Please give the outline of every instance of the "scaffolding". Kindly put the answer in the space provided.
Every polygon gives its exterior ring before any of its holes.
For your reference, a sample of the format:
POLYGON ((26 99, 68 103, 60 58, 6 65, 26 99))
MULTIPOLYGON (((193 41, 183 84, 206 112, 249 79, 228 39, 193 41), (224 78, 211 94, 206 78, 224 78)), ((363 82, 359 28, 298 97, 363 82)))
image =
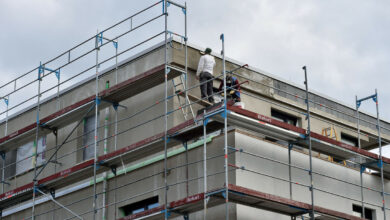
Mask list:
MULTIPOLYGON (((83 219, 91 215, 94 220, 100 210, 105 219, 107 207, 114 206, 116 219, 116 206, 120 203, 160 190, 164 192, 164 203, 149 210, 127 216, 122 219, 150 218, 155 219, 167 219, 178 216, 188 219, 190 213, 203 210, 203 218, 208 219, 207 209, 224 203, 225 209, 225 219, 229 219, 229 203, 246 205, 287 215, 294 219, 298 217, 314 219, 322 215, 331 219, 365 219, 364 205, 382 208, 386 220, 386 194, 384 184, 384 177, 390 177, 390 159, 382 156, 382 143, 388 143, 381 139, 381 129, 388 129, 380 125, 377 94, 361 99, 356 99, 356 115, 352 115, 357 121, 358 148, 311 131, 311 118, 322 120, 334 126, 336 123, 311 114, 310 106, 317 105, 350 116, 349 114, 314 101, 310 97, 306 66, 302 67, 304 71, 305 97, 294 94, 249 78, 239 73, 241 69, 248 68, 246 64, 226 71, 225 46, 225 34, 220 34, 221 46, 222 73, 214 77, 223 83, 223 90, 215 94, 223 95, 223 101, 215 105, 207 102, 207 97, 200 99, 189 93, 201 85, 188 86, 188 60, 187 5, 167 0, 161 0, 100 32, 78 45, 0 87, 0 89, 12 86, 12 91, 2 95, 6 105, 6 110, 0 113, 5 119, 5 135, 0 140, 2 163, 2 193, 0 197, 0 206, 2 210, 16 205, 23 201, 31 200, 31 216, 24 219, 35 219, 40 216, 53 212, 53 218, 58 208, 38 213, 36 209, 37 205, 49 200, 72 215, 69 219, 83 219), (226 74, 239 76, 252 83, 274 89, 305 101, 307 111, 302 111, 276 103, 271 100, 242 91, 247 96, 279 106, 303 115, 307 122, 307 130, 260 114, 231 105, 227 100, 227 89, 237 90, 226 85, 226 74), (27 158, 33 161, 33 178, 31 182, 8 192, 4 192, 4 185, 8 184, 5 178, 5 151, 12 149, 13 141, 35 136, 32 156, 27 158), (158 37, 163 37, 164 63, 142 73, 119 82, 119 57, 158 37), (228 144, 228 131, 233 127, 238 127, 265 135, 288 143, 288 163, 274 159, 228 144), (338 158, 361 158, 354 162, 360 166, 360 185, 315 171, 312 164, 312 150, 338 158), (229 183, 229 174, 238 170, 288 183, 290 198, 284 198, 229 183), (121 186, 117 186, 116 182, 113 190, 106 187, 108 178, 114 178, 129 169, 124 165, 143 157, 150 156, 158 152, 163 152, 163 170, 131 181, 121 186), (376 102, 379 156, 361 148, 359 123, 363 120, 359 116, 360 103, 371 98, 376 102), (61 109, 60 102, 60 87, 76 78, 94 70, 94 94, 61 109), (164 85, 164 98, 157 100, 152 104, 118 120, 118 108, 125 108, 120 102, 159 85, 164 85), (229 164, 229 156, 239 153, 287 166, 289 175, 287 179, 260 172, 253 168, 241 166, 235 162, 229 164), (362 203, 362 214, 361 218, 321 207, 315 205, 315 191, 362 203), (92 178, 93 195, 65 204, 57 202, 55 190, 86 178, 92 178), (137 128, 160 119, 164 121, 164 131, 122 148, 118 148, 118 137, 137 128), (9 112, 24 106, 35 99, 36 122, 9 135, 8 131, 9 112), (128 34, 159 19, 163 19, 164 30, 119 52, 119 40, 128 34), (163 185, 146 190, 119 202, 116 197, 116 190, 158 175, 164 175, 163 185), (315 176, 319 176, 360 188, 361 198, 357 199, 346 195, 341 195, 315 186, 315 176), (62 166, 59 160, 88 147, 93 147, 93 157, 69 168, 57 171, 57 166, 62 166), (157 106, 164 103, 164 112, 153 118, 119 131, 118 124, 135 117, 157 106), (93 53, 96 63, 62 82, 61 77, 66 67, 93 53), (174 32, 168 29, 168 9, 171 5, 180 9, 184 16, 184 34, 174 32), (173 36, 180 38, 184 49, 184 66, 175 65, 169 62, 168 53, 170 49, 175 50, 173 36), (380 172, 382 186, 380 190, 363 186, 363 173, 367 167, 380 172), (89 133, 93 135, 93 143, 77 147, 77 150, 58 158, 58 151, 65 145, 73 142, 89 133), (216 132, 223 138, 223 154, 207 157, 207 146, 211 133, 216 132), (308 149, 309 168, 293 165, 290 152, 297 146, 308 149), (114 61, 114 86, 106 85, 105 89, 101 89, 101 65, 114 61), (168 160, 172 155, 169 149, 183 144, 187 162, 172 167, 168 167, 168 160), (33 84, 37 84, 37 94, 9 107, 10 98, 16 93, 33 84), (57 102, 57 112, 41 117, 42 95, 53 94, 57 102), (199 144, 203 146, 203 156, 201 160, 188 162, 188 152, 191 147, 188 141, 200 138, 199 144), (311 199, 310 205, 293 199, 293 185, 305 188, 309 191, 311 199), (94 114, 94 128, 81 136, 72 137, 85 118, 94 114), (174 201, 168 197, 170 187, 186 184, 186 198, 174 201), (55 145, 42 151, 38 150, 40 137, 50 133, 55 134, 55 145), (134 18, 158 7, 162 8, 161 13, 134 27, 134 18), (100 127, 98 116, 100 111, 112 106, 114 110, 114 122, 105 121, 104 125, 100 127), (167 178, 169 171, 186 168, 186 178, 170 184, 167 178), (304 171, 309 175, 310 184, 300 183, 292 180, 292 169, 304 171), (86 200, 92 200, 91 209, 78 214, 68 207, 86 200), (223 169, 211 174, 207 169, 207 161, 223 158, 223 169), (382 196, 381 205, 364 201, 364 191, 376 192, 382 196), (223 175, 223 187, 210 189, 207 183, 209 176, 223 175), (186 115, 184 123, 169 127, 169 118, 175 111, 186 115), (189 183, 203 178, 203 191, 193 195, 189 194, 189 183), (59 128, 70 125, 73 121, 75 124, 59 145, 57 137, 59 128), (203 164, 203 175, 189 178, 189 166, 203 164), (54 73, 57 79, 57 84, 42 91, 43 80, 54 73), (171 94, 169 90, 169 82, 179 76, 184 89, 176 90, 171 94), (125 23, 130 23, 130 28, 111 38, 109 31, 125 23), (112 45, 116 54, 100 61, 103 47, 112 45), (184 105, 180 100, 177 108, 169 109, 169 101, 178 96, 184 96, 184 105), (39 178, 43 171, 50 163, 54 164, 54 174, 39 178), (74 58, 70 55, 82 47, 86 47, 92 41, 95 45, 74 58), (48 152, 52 153, 49 159, 42 164, 38 164, 38 156, 48 152), (114 190, 115 199, 113 203, 106 203, 105 195, 114 190), (201 113, 195 115, 192 108, 195 104, 206 106, 201 113), (113 139, 114 151, 108 153, 107 144, 108 139, 113 139), (55 68, 48 68, 66 57, 66 61, 55 68), (104 143, 104 155, 98 155, 100 143, 104 143), (114 125, 114 134, 109 136, 106 128, 114 125), (104 128, 104 137, 99 139, 98 130, 104 128), (99 192, 97 184, 104 182, 104 189, 99 192), (37 73, 39 77, 29 82, 29 77, 37 73), (103 205, 99 206, 97 199, 102 196, 103 205), (25 78, 28 83, 17 86, 25 78), (118 167, 124 167, 119 172, 118 167)), ((85 188, 92 185, 80 184, 77 189, 85 188)), ((75 192, 76 188, 65 192, 75 192)))

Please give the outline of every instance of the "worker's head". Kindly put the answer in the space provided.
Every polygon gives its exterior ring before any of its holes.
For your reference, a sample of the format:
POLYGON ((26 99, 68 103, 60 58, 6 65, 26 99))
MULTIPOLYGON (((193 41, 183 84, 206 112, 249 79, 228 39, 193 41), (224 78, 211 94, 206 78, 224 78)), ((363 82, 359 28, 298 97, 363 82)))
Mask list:
POLYGON ((232 80, 232 76, 229 74, 230 75, 226 75, 226 79, 227 81, 231 81, 232 80))
POLYGON ((205 54, 209 54, 210 55, 212 51, 212 49, 210 48, 206 48, 205 50, 205 54))

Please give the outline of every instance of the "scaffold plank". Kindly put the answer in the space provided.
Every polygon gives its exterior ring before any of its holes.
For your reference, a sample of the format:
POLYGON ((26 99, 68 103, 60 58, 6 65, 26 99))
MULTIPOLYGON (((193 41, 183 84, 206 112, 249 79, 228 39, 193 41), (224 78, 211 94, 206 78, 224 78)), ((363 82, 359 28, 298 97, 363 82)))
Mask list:
MULTIPOLYGON (((99 93, 99 97, 109 102, 101 102, 99 105, 99 109, 103 109, 110 105, 110 103, 118 103, 124 100, 156 86, 164 82, 164 71, 165 65, 160 65, 156 67, 135 76, 99 93)), ((66 107, 50 115, 45 117, 40 120, 41 125, 43 125, 55 128, 60 128, 70 124, 76 121, 82 117, 94 103, 95 96, 93 95, 66 107)), ((37 123, 33 123, 29 125, 1 138, 0 139, 0 148, 5 151, 11 150, 17 147, 14 143, 15 141, 19 141, 32 135, 37 126, 37 123)), ((168 75, 168 79, 172 79, 180 75, 182 72, 172 69, 168 75)), ((52 130, 42 129, 41 134, 48 134, 52 130)))
MULTIPOLYGON (((244 205, 289 216, 300 216, 305 214, 311 209, 311 205, 306 203, 266 193, 232 184, 229 184, 228 190, 229 194, 229 201, 232 203, 244 205)), ((209 208, 218 205, 223 204, 225 200, 222 193, 224 188, 221 188, 213 190, 206 193, 200 193, 178 200, 170 202, 168 206, 169 218, 178 217, 182 213, 193 213, 203 209, 203 200, 205 196, 211 197, 208 203, 209 208)), ((129 220, 141 218, 144 219, 160 219, 165 215, 164 205, 161 205, 155 208, 121 218, 118 220, 129 220)), ((315 206, 314 209, 318 215, 323 215, 331 219, 363 220, 362 218, 345 213, 318 206, 315 206)))
MULTIPOLYGON (((333 155, 337 158, 344 159, 348 159, 359 156, 363 156, 368 160, 375 161, 379 161, 379 156, 376 154, 341 142, 327 137, 317 133, 311 132, 313 143, 313 150, 329 155, 333 155), (325 149, 324 143, 326 143, 329 147, 325 149)), ((305 141, 306 130, 271 118, 254 112, 233 106, 228 106, 228 110, 241 115, 252 119, 259 120, 259 126, 263 126, 268 123, 268 124, 285 129, 286 130, 295 132, 300 135, 300 145, 308 147, 305 141)), ((383 162, 390 163, 390 159, 383 156, 383 162)), ((378 170, 378 167, 375 169, 378 170)))

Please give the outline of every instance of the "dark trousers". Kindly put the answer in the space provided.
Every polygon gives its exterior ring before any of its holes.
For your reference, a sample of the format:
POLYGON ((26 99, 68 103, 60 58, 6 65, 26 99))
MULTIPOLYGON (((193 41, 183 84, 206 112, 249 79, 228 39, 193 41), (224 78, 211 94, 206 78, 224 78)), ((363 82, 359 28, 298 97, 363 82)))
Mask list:
POLYGON ((211 102, 215 101, 214 100, 212 96, 213 94, 213 81, 212 79, 214 78, 213 75, 207 72, 202 72, 200 75, 200 83, 201 83, 200 87, 201 91, 201 95, 202 99, 206 97, 208 97, 208 101, 211 102), (207 81, 209 82, 206 82, 207 81))

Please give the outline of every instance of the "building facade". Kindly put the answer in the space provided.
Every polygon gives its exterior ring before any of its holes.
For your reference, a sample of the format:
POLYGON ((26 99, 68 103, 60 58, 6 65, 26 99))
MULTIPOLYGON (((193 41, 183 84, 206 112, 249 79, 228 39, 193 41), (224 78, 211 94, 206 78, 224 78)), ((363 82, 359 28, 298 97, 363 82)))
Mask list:
MULTIPOLYGON (((203 48, 170 38, 168 43, 158 43, 103 70, 96 68, 98 77, 91 75, 62 89, 58 85, 58 92, 44 96, 38 103, 25 106, 2 121, 0 128, 3 134, 0 139, 0 147, 2 154, 2 191, 0 197, 0 204, 3 219, 134 219, 138 218, 153 219, 169 218, 180 219, 224 219, 227 211, 230 219, 277 219, 308 218, 313 210, 316 219, 361 219, 363 201, 366 219, 384 219, 383 201, 389 199, 386 193, 382 193, 381 166, 384 174, 384 192, 389 192, 390 160, 367 151, 378 147, 378 136, 375 117, 364 112, 359 115, 361 149, 358 148, 357 119, 353 108, 313 91, 309 93, 311 120, 311 145, 308 141, 305 94, 304 88, 252 67, 238 68, 244 64, 231 59, 226 59, 226 71, 238 69, 228 73, 235 75, 241 83, 241 98, 245 105, 244 109, 229 105, 223 110, 223 102, 212 106, 200 99, 199 83, 194 76, 203 48), (168 66, 167 83, 164 76, 166 69, 165 52, 168 66), (98 100, 95 94, 98 82, 98 100), (224 130, 225 117, 227 126, 224 130), (228 153, 223 152, 227 146, 228 153), (226 184, 226 167, 228 180, 226 184)), ((216 59, 214 87, 218 88, 222 80, 223 62, 221 55, 212 54, 216 59)), ((390 137, 390 123, 380 120, 382 144, 387 144, 390 137)))

